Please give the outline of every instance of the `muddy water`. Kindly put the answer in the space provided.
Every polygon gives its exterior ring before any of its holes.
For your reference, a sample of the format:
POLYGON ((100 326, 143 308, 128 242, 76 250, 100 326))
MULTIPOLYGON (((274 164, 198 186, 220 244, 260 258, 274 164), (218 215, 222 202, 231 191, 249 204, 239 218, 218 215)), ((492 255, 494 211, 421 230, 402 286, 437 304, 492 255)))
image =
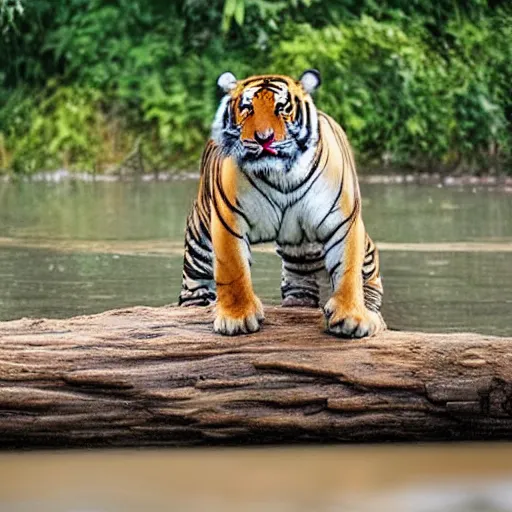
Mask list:
MULTIPOLYGON (((63 317, 137 304, 162 305, 176 301, 180 286, 183 230, 186 216, 197 187, 195 180, 153 183, 0 183, 0 320, 31 316, 63 317)), ((389 325, 396 329, 435 331, 468 330, 501 335, 512 335, 512 203, 512 195, 499 190, 406 185, 362 185, 364 217, 367 228, 382 250, 382 268, 386 292, 384 310, 389 325)), ((269 246, 255 252, 253 275, 256 289, 266 302, 279 303, 279 261, 269 246)))
POLYGON ((512 511, 512 450, 510 446, 496 445, 439 446, 388 446, 252 449, 103 452, 32 453, 3 455, 0 465, 0 511, 5 512, 166 512, 171 511, 264 512, 506 512, 512 511))

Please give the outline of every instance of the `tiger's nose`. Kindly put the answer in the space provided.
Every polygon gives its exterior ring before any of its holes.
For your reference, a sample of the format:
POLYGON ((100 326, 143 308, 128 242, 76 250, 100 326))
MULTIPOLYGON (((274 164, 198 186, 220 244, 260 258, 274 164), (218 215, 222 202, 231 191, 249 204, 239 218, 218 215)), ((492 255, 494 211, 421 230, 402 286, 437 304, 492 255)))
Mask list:
POLYGON ((254 135, 255 140, 262 146, 264 146, 267 144, 271 143, 274 139, 274 130, 270 129, 266 130, 262 132, 260 131, 256 131, 254 135))

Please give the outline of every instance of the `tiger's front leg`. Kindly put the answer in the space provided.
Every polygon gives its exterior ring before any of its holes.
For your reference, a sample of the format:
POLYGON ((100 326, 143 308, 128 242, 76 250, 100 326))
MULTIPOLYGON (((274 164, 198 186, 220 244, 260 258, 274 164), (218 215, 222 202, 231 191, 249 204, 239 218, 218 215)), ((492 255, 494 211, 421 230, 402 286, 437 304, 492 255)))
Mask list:
MULTIPOLYGON (((327 331, 335 336, 351 338, 359 338, 375 335, 386 327, 381 315, 377 308, 369 309, 365 303, 365 287, 369 283, 364 283, 363 272, 365 261, 365 245, 366 235, 363 222, 359 214, 341 240, 332 240, 326 244, 326 267, 331 277, 334 293, 324 307, 327 331)), ((369 306, 368 296, 366 301, 369 306)))
POLYGON ((215 257, 214 271, 217 293, 216 315, 214 323, 214 331, 221 334, 232 335, 255 332, 259 330, 260 324, 264 317, 262 304, 253 291, 249 266, 248 249, 245 245, 245 241, 234 236, 227 230, 215 212, 212 217, 212 234, 215 257))
POLYGON ((254 293, 251 278, 249 261, 250 253, 243 226, 233 207, 236 203, 235 175, 229 178, 230 173, 235 173, 233 167, 229 164, 224 167, 224 177, 229 182, 229 186, 224 187, 223 194, 214 191, 215 196, 213 200, 211 220, 212 243, 214 254, 214 275, 217 293, 216 316, 214 322, 214 332, 226 335, 234 335, 258 331, 264 318, 262 303, 254 293))

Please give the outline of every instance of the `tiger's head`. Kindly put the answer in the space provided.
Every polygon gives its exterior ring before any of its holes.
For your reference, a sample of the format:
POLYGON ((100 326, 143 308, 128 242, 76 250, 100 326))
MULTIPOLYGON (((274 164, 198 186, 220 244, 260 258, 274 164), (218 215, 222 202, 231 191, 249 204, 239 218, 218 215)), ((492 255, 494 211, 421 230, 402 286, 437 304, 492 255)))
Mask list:
POLYGON ((288 172, 299 157, 318 142, 318 116, 310 94, 321 84, 320 74, 315 69, 304 72, 298 81, 286 76, 274 75, 257 76, 238 81, 232 73, 226 72, 220 76, 217 83, 225 94, 220 103, 212 128, 212 138, 222 149, 224 155, 234 157, 242 170, 251 173, 288 172))

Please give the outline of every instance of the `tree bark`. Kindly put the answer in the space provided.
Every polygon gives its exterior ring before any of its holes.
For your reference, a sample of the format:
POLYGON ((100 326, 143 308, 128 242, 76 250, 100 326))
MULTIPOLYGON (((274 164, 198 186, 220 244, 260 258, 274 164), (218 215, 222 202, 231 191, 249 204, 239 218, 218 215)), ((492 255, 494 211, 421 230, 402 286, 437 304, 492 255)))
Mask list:
POLYGON ((319 310, 266 308, 266 321, 260 333, 236 337, 213 335, 211 308, 138 307, 64 320, 28 319, 0 323, 0 447, 117 446, 224 444, 413 440, 512 439, 512 339, 472 334, 435 334, 389 331, 369 340, 340 340, 323 333, 319 310))

